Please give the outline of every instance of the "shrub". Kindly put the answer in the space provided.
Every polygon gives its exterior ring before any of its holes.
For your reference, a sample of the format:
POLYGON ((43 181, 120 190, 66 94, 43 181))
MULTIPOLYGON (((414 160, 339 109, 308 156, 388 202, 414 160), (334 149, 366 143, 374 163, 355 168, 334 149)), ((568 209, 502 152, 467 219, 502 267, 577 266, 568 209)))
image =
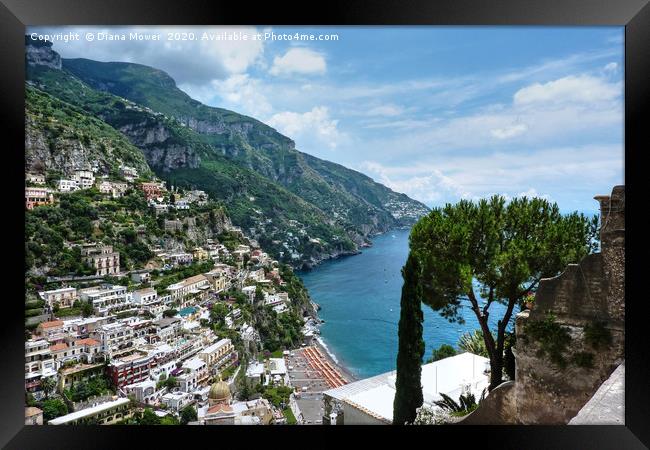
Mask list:
POLYGON ((442 344, 439 348, 433 349, 431 358, 427 362, 433 362, 449 357, 456 355, 456 351, 453 346, 446 344, 442 344))
POLYGON ((589 345, 594 349, 605 348, 612 342, 612 336, 610 331, 606 328, 604 322, 592 322, 594 323, 587 324, 584 328, 584 336, 585 342, 589 345))
POLYGON ((524 338, 526 341, 529 337, 538 342, 539 346, 536 356, 541 357, 547 355, 551 362, 561 368, 566 367, 567 363, 564 353, 571 342, 571 337, 567 328, 562 326, 555 321, 554 315, 549 314, 544 320, 530 321, 526 324, 524 338))

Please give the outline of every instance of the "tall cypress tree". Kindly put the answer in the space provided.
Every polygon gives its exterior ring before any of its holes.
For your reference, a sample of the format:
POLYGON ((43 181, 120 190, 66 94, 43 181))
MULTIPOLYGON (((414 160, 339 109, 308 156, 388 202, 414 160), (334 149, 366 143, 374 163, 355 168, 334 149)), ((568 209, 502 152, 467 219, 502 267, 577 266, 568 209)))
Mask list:
POLYGON ((399 328, 399 340, 397 362, 396 391, 393 410, 393 424, 399 424, 412 423, 416 416, 416 411, 423 403, 423 396, 421 382, 421 366, 425 348, 423 337, 423 313, 421 308, 418 284, 418 264, 415 256, 409 255, 406 263, 402 270, 402 275, 404 282, 402 289, 399 328))

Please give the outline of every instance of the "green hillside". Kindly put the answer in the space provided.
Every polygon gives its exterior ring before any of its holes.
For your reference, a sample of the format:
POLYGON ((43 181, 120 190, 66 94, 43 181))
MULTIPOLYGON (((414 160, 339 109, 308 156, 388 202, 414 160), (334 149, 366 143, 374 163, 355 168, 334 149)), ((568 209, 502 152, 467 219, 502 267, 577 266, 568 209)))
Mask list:
POLYGON ((225 205, 235 225, 245 228, 258 240, 266 242, 275 256, 297 266, 314 264, 323 259, 357 251, 371 234, 410 224, 428 212, 426 206, 391 190, 360 173, 297 151, 292 140, 258 120, 230 111, 201 104, 177 88, 174 80, 162 71, 138 64, 98 62, 86 59, 62 59, 62 68, 28 63, 27 72, 29 83, 109 125, 143 153, 149 166, 161 177, 175 184, 206 190, 225 205))

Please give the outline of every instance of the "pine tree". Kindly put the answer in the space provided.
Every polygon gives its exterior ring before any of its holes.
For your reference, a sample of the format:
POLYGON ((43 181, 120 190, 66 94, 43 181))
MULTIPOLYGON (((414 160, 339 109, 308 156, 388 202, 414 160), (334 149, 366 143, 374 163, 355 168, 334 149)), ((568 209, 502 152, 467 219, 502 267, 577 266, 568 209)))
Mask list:
POLYGON ((394 401, 393 424, 399 424, 412 423, 416 416, 416 411, 423 403, 423 398, 421 382, 421 366, 425 348, 423 338, 423 313, 421 308, 418 284, 418 264, 416 258, 410 254, 408 259, 402 270, 402 274, 404 281, 401 298, 401 308, 399 324, 399 343, 397 361, 396 394, 394 401))

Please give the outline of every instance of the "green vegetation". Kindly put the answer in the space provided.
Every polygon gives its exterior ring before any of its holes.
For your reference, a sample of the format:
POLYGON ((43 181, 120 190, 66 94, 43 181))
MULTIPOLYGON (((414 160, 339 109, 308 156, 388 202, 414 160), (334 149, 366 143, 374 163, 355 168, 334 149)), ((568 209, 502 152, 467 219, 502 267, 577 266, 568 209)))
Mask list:
POLYGON ((423 403, 423 396, 421 386, 421 364, 425 348, 423 337, 423 314, 420 304, 420 289, 415 282, 419 269, 417 260, 410 254, 402 271, 404 282, 402 289, 400 308, 400 318, 398 326, 398 337, 399 335, 397 360, 396 391, 393 409, 393 424, 400 425, 413 422, 416 416, 416 411, 423 403))
MULTIPOLYGON (((435 209, 415 225, 410 234, 410 255, 417 259, 421 269, 414 283, 421 287, 421 300, 451 322, 464 322, 460 310, 462 302, 468 300, 480 326, 491 366, 490 390, 503 382, 504 353, 506 333, 516 307, 522 308, 528 294, 534 291, 541 279, 556 276, 570 263, 576 263, 595 249, 598 225, 597 217, 590 218, 578 213, 562 215, 557 205, 540 198, 516 198, 508 202, 501 195, 474 202, 464 200, 435 209), (497 302, 506 306, 493 335, 488 322, 491 305, 497 302), (483 300, 483 304, 479 304, 479 295, 483 300)), ((555 362, 560 362, 558 352, 548 347, 555 362)))
POLYGON ((223 328, 225 325, 225 317, 229 312, 229 308, 223 303, 215 303, 210 311, 210 319, 214 325, 215 325, 219 328, 223 328))
POLYGON ((167 415, 161 418, 162 417, 157 416, 151 408, 145 408, 144 411, 135 413, 132 418, 126 421, 126 424, 133 425, 178 425, 180 424, 179 420, 172 415, 167 415))
POLYGON ((547 356, 552 363, 561 368, 565 368, 568 365, 564 354, 567 350, 572 340, 568 328, 561 325, 555 321, 555 317, 549 313, 546 318, 542 320, 529 320, 526 324, 524 330, 524 340, 527 344, 531 338, 540 346, 535 355, 539 357, 547 356))
POLYGON ((463 334, 459 339, 458 346, 460 350, 464 352, 469 352, 481 356, 485 357, 489 357, 482 331, 480 330, 475 330, 472 332, 468 332, 463 334))
POLYGON ((280 268, 280 275, 285 282, 285 286, 279 287, 279 290, 286 292, 291 300, 292 304, 304 313, 312 310, 309 294, 300 277, 297 276, 289 265, 283 264, 280 268))
POLYGON ((505 337, 504 350, 504 372, 509 380, 515 380, 516 367, 516 363, 514 354, 512 350, 516 345, 516 332, 507 332, 505 337))
POLYGON ((460 417, 467 415, 476 409, 484 398, 486 390, 484 389, 478 404, 473 393, 463 394, 459 396, 459 402, 454 401, 451 397, 443 393, 440 393, 442 400, 436 401, 434 402, 437 406, 450 413, 451 416, 460 417))
POLYGON ((59 318, 78 316, 83 316, 83 308, 81 307, 77 308, 73 307, 68 307, 70 308, 65 308, 59 309, 56 313, 56 317, 59 318))
POLYGON ((208 260, 201 262, 196 262, 186 266, 178 267, 166 272, 163 276, 156 281, 155 288, 160 292, 165 290, 169 285, 177 283, 184 279, 204 273, 209 272, 214 266, 214 261, 210 260, 208 260))
POLYGON ((42 402, 40 406, 43 412, 43 417, 45 421, 48 421, 61 416, 68 414, 68 409, 66 405, 62 400, 57 398, 58 399, 47 399, 42 402))
POLYGON ((108 394, 113 392, 110 388, 106 379, 102 377, 95 377, 87 381, 81 381, 76 383, 69 389, 65 393, 67 398, 74 402, 86 401, 88 398, 108 394))
POLYGON ((612 341, 612 337, 611 333, 605 326, 605 322, 593 322, 585 325, 584 330, 584 338, 586 343, 595 349, 600 349, 605 348, 610 345, 612 341))
POLYGON ((80 246, 70 247, 65 242, 101 242, 110 243, 120 254, 120 262, 123 267, 143 265, 152 255, 147 245, 135 232, 135 227, 142 225, 157 228, 155 218, 147 207, 141 192, 133 190, 120 199, 108 201, 93 188, 60 195, 58 205, 42 206, 26 212, 25 227, 26 271, 32 270, 36 267, 49 267, 48 275, 53 276, 76 275, 91 275, 95 273, 95 269, 89 266, 82 257, 80 246), (115 229, 117 224, 126 228, 116 234, 115 229))
POLYGON ((262 392, 262 396, 268 400, 272 404, 277 408, 283 408, 288 407, 289 403, 290 396, 293 391, 292 387, 284 386, 278 386, 274 387, 264 386, 262 392))
POLYGON ((442 359, 456 355, 456 351, 453 346, 446 344, 442 344, 439 348, 433 349, 431 358, 426 362, 429 363, 434 362, 442 359))
MULTIPOLYGON (((28 85, 26 89, 25 103, 26 107, 26 133, 33 137, 40 136, 47 145, 47 150, 54 156, 60 157, 60 154, 75 151, 75 146, 79 143, 83 144, 87 156, 104 167, 107 172, 117 173, 120 164, 125 164, 137 168, 143 175, 152 174, 141 151, 128 141, 125 136, 103 121, 89 114, 85 111, 36 88, 28 85)), ((58 166, 48 173, 46 180, 51 183, 54 179, 59 179, 63 173, 64 166, 58 166)))
POLYGON ((297 421, 291 409, 287 407, 288 408, 283 409, 283 415, 285 416, 287 425, 296 425, 297 421))
POLYGON ((160 389, 164 387, 165 387, 170 390, 177 386, 177 379, 172 376, 166 377, 164 373, 160 378, 156 385, 156 389, 160 389))
POLYGON ((253 315, 254 327, 258 330, 265 349, 271 352, 288 348, 294 348, 302 343, 303 336, 301 332, 303 324, 302 320, 296 313, 290 310, 279 314, 269 307, 263 307, 256 304, 253 315))
POLYGON ((196 409, 191 405, 189 405, 185 407, 180 411, 180 424, 185 425, 189 422, 192 422, 197 420, 198 418, 196 409))
MULTIPOLYGON (((161 153, 182 156, 183 165, 169 164, 169 158, 151 160, 152 167, 159 175, 177 186, 202 189, 222 201, 235 225, 247 228, 263 222, 266 228, 260 235, 260 244, 277 259, 296 265, 327 253, 356 251, 358 242, 370 231, 385 231, 391 227, 409 224, 428 211, 426 206, 375 182, 370 178, 350 169, 296 151, 292 141, 259 121, 224 109, 210 107, 193 100, 178 88, 168 75, 160 70, 136 64, 122 63, 103 63, 82 59, 66 60, 61 70, 29 65, 26 73, 30 82, 59 101, 61 105, 82 117, 96 118, 97 126, 122 130, 144 154, 161 153), (306 232, 293 245, 302 258, 293 260, 279 243, 285 240, 292 221, 297 221, 306 232), (165 138, 155 143, 142 139, 152 130, 165 138), (204 132, 215 127, 226 129, 224 133, 204 132), (399 212, 403 219, 395 219, 392 212, 399 212)), ((107 154, 114 155, 119 147, 102 141, 107 154)), ((129 162, 133 147, 129 141, 121 160, 129 162)), ((94 142, 81 127, 77 134, 80 141, 94 142)))

